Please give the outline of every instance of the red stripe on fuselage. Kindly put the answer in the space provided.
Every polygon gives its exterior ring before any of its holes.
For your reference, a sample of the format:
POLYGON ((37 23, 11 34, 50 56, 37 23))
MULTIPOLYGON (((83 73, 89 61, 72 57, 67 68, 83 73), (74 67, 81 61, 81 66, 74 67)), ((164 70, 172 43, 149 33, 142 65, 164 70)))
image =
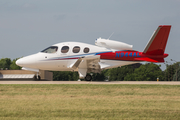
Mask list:
POLYGON ((117 52, 112 52, 102 53, 98 54, 102 56, 99 58, 103 59, 116 60, 130 61, 134 61, 134 58, 141 57, 142 53, 143 52, 133 51, 115 51, 117 52))
POLYGON ((150 55, 152 56, 148 55, 148 56, 142 52, 134 51, 118 51, 114 52, 110 52, 97 54, 100 55, 100 59, 116 60, 129 61, 143 61, 156 62, 154 61, 159 62, 163 62, 161 61, 156 61, 158 60, 153 61, 149 59, 157 59, 162 58, 162 59, 168 56, 168 54, 160 55, 150 55))

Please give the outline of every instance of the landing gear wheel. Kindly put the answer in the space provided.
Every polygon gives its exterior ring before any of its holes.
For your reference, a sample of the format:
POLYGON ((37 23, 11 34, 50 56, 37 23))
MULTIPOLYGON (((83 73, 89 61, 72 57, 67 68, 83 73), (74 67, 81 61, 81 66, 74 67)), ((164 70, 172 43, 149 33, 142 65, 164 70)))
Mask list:
POLYGON ((38 75, 37 77, 35 74, 34 78, 35 82, 37 80, 41 80, 41 77, 38 75))
POLYGON ((86 75, 85 80, 87 81, 91 81, 92 80, 92 76, 90 75, 86 75))
POLYGON ((41 80, 41 78, 38 74, 37 80, 41 80))
POLYGON ((35 75, 33 79, 36 81, 37 80, 37 76, 35 75))

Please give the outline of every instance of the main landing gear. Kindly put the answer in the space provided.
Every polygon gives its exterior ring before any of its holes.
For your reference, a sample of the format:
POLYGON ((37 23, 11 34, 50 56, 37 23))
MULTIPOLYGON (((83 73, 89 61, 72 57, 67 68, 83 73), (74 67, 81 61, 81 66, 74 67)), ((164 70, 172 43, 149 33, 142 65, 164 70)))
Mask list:
POLYGON ((92 76, 90 75, 86 75, 85 80, 87 81, 91 81, 92 80, 92 76))
POLYGON ((85 79, 87 81, 91 81, 92 79, 92 74, 93 76, 92 72, 88 72, 88 70, 86 69, 78 69, 79 77, 81 79, 85 79), (87 75, 87 73, 88 73, 88 74, 87 75))

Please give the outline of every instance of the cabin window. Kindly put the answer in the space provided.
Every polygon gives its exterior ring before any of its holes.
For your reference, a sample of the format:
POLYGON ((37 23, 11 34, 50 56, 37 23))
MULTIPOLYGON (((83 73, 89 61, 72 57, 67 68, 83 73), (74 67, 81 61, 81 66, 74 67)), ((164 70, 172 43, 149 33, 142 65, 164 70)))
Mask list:
POLYGON ((40 52, 49 53, 55 53, 58 49, 58 47, 56 46, 51 46, 47 48, 40 52))
POLYGON ((69 47, 67 46, 63 46, 61 50, 62 53, 67 53, 69 51, 69 47))
POLYGON ((79 46, 75 46, 73 49, 73 53, 78 53, 80 51, 80 47, 79 46))
POLYGON ((88 53, 89 52, 89 48, 85 47, 87 48, 84 48, 84 53, 88 53))

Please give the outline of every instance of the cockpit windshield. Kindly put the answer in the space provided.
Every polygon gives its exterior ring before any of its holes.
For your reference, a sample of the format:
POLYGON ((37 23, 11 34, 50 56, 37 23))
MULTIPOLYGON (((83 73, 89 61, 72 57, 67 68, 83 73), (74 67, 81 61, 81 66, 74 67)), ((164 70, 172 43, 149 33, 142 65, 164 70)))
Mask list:
POLYGON ((58 47, 56 46, 51 46, 47 48, 40 52, 47 53, 55 53, 58 49, 58 47))

